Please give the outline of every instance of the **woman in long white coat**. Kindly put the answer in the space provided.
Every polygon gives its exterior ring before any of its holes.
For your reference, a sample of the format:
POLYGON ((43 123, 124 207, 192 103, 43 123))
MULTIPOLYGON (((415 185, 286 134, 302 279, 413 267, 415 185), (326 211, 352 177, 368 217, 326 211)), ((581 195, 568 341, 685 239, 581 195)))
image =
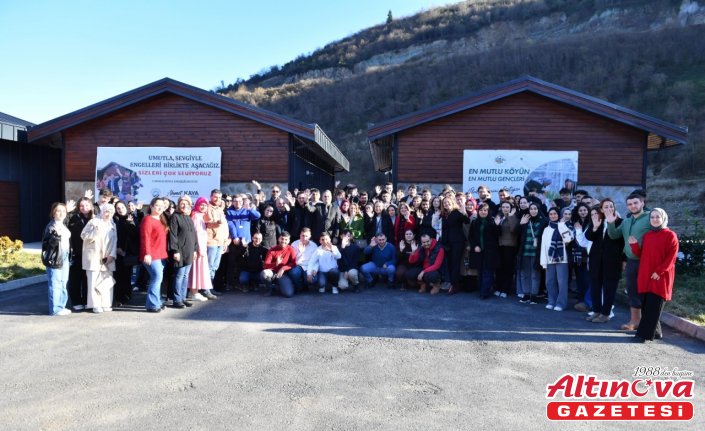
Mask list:
POLYGON ((117 235, 113 217, 115 210, 114 206, 106 203, 100 206, 100 216, 92 219, 85 226, 81 234, 83 241, 82 267, 86 271, 88 288, 86 308, 92 308, 94 314, 112 310, 113 292, 115 281, 112 275, 115 270, 117 235))

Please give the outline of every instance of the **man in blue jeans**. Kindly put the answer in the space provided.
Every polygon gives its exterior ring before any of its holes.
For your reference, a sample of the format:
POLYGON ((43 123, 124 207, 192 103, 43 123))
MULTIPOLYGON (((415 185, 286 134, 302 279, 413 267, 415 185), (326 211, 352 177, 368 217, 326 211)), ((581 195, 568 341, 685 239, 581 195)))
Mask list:
POLYGON ((307 278, 307 269, 310 262, 318 247, 316 243, 310 240, 311 236, 311 231, 307 226, 301 229, 299 240, 294 241, 291 245, 296 252, 296 265, 288 273, 289 278, 291 279, 297 292, 304 290, 304 288, 308 289, 308 285, 318 285, 318 277, 307 278))
POLYGON ((371 261, 366 263, 360 268, 368 287, 374 287, 373 275, 377 274, 381 276, 386 274, 389 288, 396 288, 394 281, 396 266, 396 252, 395 247, 388 243, 385 234, 380 233, 371 239, 370 244, 364 249, 364 253, 371 256, 371 261))

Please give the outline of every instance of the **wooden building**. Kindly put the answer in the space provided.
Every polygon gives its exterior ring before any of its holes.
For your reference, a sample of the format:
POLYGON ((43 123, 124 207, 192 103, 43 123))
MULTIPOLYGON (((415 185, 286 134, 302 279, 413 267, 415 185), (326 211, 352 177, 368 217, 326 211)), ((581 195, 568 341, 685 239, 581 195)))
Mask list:
POLYGON ((33 127, 28 134, 29 142, 63 149, 63 171, 66 196, 70 198, 80 197, 85 189, 93 189, 96 172, 96 147, 221 147, 221 184, 225 192, 245 191, 245 185, 256 179, 264 185, 277 184, 285 188, 308 187, 331 188, 334 184, 335 173, 349 168, 349 162, 318 125, 305 123, 170 79, 166 78, 33 127))
POLYGON ((27 143, 27 129, 34 125, 29 122, 0 112, 0 236, 9 236, 12 240, 19 239, 25 242, 40 241, 43 229, 49 220, 49 211, 52 203, 62 199, 61 182, 61 154, 59 150, 27 143))
POLYGON ((682 144, 687 141, 687 129, 532 77, 522 78, 419 111, 373 125, 368 130, 368 139, 375 167, 379 171, 392 173, 392 181, 397 187, 412 183, 435 185, 450 184, 462 184, 463 150, 555 150, 579 152, 578 181, 581 188, 586 188, 597 196, 619 196, 637 187, 644 188, 646 181, 646 152, 682 144))

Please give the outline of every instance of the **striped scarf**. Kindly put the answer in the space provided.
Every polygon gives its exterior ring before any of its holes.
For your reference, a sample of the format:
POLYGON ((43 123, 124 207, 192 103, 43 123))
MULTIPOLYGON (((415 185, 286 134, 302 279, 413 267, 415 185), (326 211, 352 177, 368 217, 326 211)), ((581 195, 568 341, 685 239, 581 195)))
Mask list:
POLYGON ((563 262, 564 258, 564 248, 563 241, 558 229, 558 222, 549 222, 549 227, 553 229, 553 232, 548 252, 548 258, 549 263, 559 263, 563 262))

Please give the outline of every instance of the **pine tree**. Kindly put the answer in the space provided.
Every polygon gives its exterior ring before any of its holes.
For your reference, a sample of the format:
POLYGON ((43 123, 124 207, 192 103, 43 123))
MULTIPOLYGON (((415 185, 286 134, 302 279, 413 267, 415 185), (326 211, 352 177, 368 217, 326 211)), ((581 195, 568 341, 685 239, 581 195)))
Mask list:
POLYGON ((392 23, 393 19, 392 11, 390 10, 389 9, 387 17, 386 24, 388 24, 392 23))

